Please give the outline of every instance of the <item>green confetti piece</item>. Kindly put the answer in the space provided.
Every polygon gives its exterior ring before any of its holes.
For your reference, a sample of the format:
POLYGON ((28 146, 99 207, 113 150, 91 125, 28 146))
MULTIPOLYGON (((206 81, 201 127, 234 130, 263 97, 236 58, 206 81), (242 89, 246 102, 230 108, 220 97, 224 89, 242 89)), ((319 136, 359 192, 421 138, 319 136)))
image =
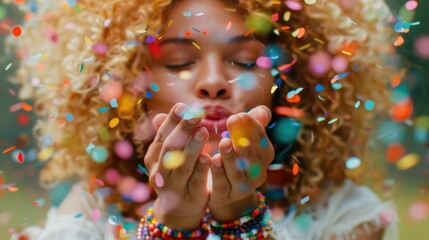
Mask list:
POLYGON ((14 63, 10 63, 6 66, 5 71, 8 71, 12 65, 14 63))
POLYGON ((84 68, 84 63, 82 63, 79 70, 80 74, 83 70, 84 68))

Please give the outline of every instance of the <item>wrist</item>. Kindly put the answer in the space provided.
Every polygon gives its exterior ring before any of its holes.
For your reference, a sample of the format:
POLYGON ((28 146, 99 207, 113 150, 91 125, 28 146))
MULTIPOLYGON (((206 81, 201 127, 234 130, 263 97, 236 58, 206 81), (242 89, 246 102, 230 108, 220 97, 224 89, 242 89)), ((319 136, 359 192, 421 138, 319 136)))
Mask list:
POLYGON ((157 219, 157 222, 161 223, 166 226, 173 229, 182 229, 191 230, 196 229, 199 227, 201 220, 205 214, 205 212, 197 212, 197 214, 188 216, 182 215, 173 214, 166 209, 166 208, 161 206, 158 200, 154 201, 153 210, 155 219, 157 219))
POLYGON ((213 219, 219 222, 228 222, 233 221, 238 219, 242 216, 256 208, 258 205, 258 198, 256 193, 255 192, 250 195, 240 200, 234 202, 223 207, 216 208, 212 209, 210 209, 210 213, 213 219))

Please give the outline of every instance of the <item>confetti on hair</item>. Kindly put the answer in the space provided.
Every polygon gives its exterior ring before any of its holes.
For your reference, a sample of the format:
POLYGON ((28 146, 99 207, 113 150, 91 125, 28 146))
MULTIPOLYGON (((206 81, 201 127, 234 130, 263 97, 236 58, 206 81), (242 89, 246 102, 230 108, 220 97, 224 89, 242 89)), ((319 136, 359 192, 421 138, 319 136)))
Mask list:
POLYGON ((320 122, 324 121, 325 120, 327 119, 324 117, 317 117, 317 121, 320 122))
POLYGON ((352 158, 348 158, 345 163, 346 167, 347 168, 351 170, 358 168, 361 164, 362 162, 360 158, 356 157, 350 157, 352 158))
POLYGON ((117 108, 118 107, 118 103, 116 98, 112 98, 110 102, 110 106, 113 108, 117 108))
POLYGON ((375 108, 375 104, 374 101, 370 100, 367 100, 364 105, 365 109, 369 111, 373 110, 375 108))
POLYGON ((309 201, 310 199, 310 197, 308 196, 303 197, 300 201, 301 203, 301 205, 303 205, 309 201))
POLYGON ((104 113, 108 111, 109 109, 109 107, 102 107, 98 109, 99 114, 100 113, 104 113))
POLYGON ((109 125, 110 128, 114 128, 118 125, 120 121, 119 118, 114 118, 110 120, 109 125))
POLYGON ((305 28, 301 27, 302 28, 299 28, 292 32, 291 35, 296 38, 301 39, 304 35, 306 31, 305 32, 305 28))
POLYGON ((333 79, 331 79, 330 83, 332 84, 337 82, 337 81, 346 77, 349 76, 349 72, 343 72, 345 73, 341 73, 333 77, 333 79))

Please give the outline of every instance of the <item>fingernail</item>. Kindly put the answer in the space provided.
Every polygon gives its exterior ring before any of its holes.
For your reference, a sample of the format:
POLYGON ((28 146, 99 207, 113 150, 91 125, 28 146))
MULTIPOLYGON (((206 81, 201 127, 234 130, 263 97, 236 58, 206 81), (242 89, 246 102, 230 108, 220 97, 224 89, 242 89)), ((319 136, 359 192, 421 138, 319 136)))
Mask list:
POLYGON ((201 129, 198 129, 195 133, 195 138, 196 140, 201 142, 202 141, 206 138, 205 137, 203 134, 201 129))
POLYGON ((238 122, 240 120, 238 116, 234 115, 233 115, 229 117, 230 123, 233 128, 238 122))
POLYGON ((215 167, 220 168, 222 166, 222 162, 220 160, 214 163, 215 167))
POLYGON ((201 155, 199 160, 201 164, 203 164, 207 163, 207 160, 208 162, 207 156, 203 155, 201 155))
POLYGON ((231 144, 229 147, 225 149, 226 154, 227 153, 230 153, 232 151, 233 147, 231 144))

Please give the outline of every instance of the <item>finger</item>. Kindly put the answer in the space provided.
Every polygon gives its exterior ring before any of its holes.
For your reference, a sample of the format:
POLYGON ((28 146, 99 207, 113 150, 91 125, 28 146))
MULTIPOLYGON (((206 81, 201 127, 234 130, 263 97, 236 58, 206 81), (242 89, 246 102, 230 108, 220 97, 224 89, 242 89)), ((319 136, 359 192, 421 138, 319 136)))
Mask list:
POLYGON ((175 128, 177 124, 181 121, 182 117, 181 117, 183 112, 186 108, 186 105, 183 103, 176 103, 172 108, 169 113, 166 119, 160 126, 155 137, 154 142, 157 143, 165 141, 165 140, 171 131, 175 128))
POLYGON ((178 175, 177 179, 180 181, 180 179, 188 180, 193 171, 195 167, 196 162, 198 159, 204 146, 208 139, 209 134, 208 130, 204 127, 199 127, 195 132, 183 151, 183 153, 186 159, 180 166, 173 171, 172 175, 178 175))
POLYGON ((153 119, 152 118, 152 123, 155 129, 158 131, 159 128, 163 122, 167 119, 168 115, 169 114, 162 113, 158 113, 160 114, 155 115, 153 119))
POLYGON ((266 127, 271 120, 272 116, 271 110, 266 106, 264 105, 260 105, 250 110, 248 113, 249 114, 253 117, 264 127, 266 127))
POLYGON ((220 140, 219 146, 220 154, 223 166, 226 176, 231 183, 234 188, 235 184, 240 184, 246 181, 246 172, 248 168, 248 160, 243 158, 239 158, 239 157, 235 151, 233 145, 232 140, 228 138, 224 138, 220 140))
POLYGON ((215 154, 212 158, 210 163, 210 167, 212 178, 212 190, 213 194, 211 195, 216 195, 216 199, 213 199, 212 204, 215 205, 210 207, 212 207, 222 205, 223 200, 228 198, 231 191, 232 186, 227 176, 224 168, 222 163, 221 156, 220 154, 215 154))
POLYGON ((182 118, 176 126, 170 133, 167 137, 164 142, 164 148, 166 148, 166 150, 183 150, 191 138, 193 136, 199 122, 200 122, 201 118, 197 117, 192 117, 194 118, 186 119, 182 118))
POLYGON ((198 160, 195 164, 194 169, 191 176, 190 177, 187 185, 187 189, 188 193, 191 197, 195 199, 199 199, 203 198, 208 195, 207 194, 208 190, 207 191, 207 186, 209 167, 209 162, 210 156, 206 153, 204 153, 199 155, 198 160))

